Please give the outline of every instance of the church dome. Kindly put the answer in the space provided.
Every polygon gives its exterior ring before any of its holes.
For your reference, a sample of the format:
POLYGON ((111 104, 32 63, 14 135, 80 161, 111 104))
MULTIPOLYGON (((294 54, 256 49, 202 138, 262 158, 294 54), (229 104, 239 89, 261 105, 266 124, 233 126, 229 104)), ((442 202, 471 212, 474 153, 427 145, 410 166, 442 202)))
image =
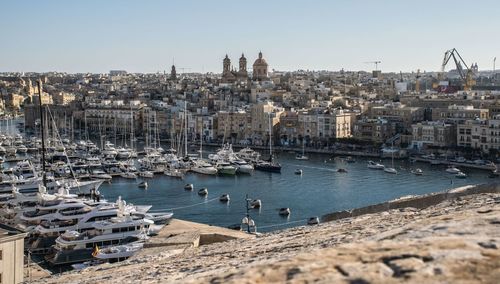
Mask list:
POLYGON ((259 55, 258 59, 256 59, 253 65, 256 66, 268 66, 267 62, 265 60, 262 55, 262 52, 259 52, 259 55))

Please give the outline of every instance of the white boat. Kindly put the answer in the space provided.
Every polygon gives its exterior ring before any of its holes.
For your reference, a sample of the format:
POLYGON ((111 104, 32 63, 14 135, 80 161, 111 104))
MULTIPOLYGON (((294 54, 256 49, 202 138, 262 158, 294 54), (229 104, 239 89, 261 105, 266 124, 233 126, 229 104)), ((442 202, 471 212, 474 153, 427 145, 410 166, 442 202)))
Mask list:
POLYGON ((454 176, 457 178, 462 178, 462 179, 467 177, 467 175, 465 173, 461 172, 458 173, 454 176))
POLYGON ((385 168, 385 166, 381 164, 371 161, 368 161, 368 165, 367 167, 371 169, 374 169, 381 170, 385 168))
POLYGON ((213 175, 217 174, 217 169, 209 163, 202 160, 195 160, 194 162, 194 166, 190 170, 196 173, 208 175, 213 175))
POLYGON ((168 169, 164 171, 164 174, 167 176, 178 178, 184 178, 184 175, 182 171, 178 169, 168 169))
POLYGON ((419 168, 418 168, 413 171, 411 172, 415 175, 423 175, 423 171, 419 168))
POLYGON ((154 173, 150 171, 141 171, 137 174, 141 177, 146 178, 152 178, 154 177, 154 173))
POLYGON ((396 169, 391 167, 385 167, 384 170, 384 172, 393 174, 397 174, 398 173, 396 169))
POLYGON ((459 169, 455 167, 451 166, 447 168, 446 171, 447 173, 456 174, 457 174, 461 172, 460 169, 459 169))
POLYGON ((129 179, 137 179, 137 175, 135 173, 131 172, 124 172, 120 174, 121 177, 129 179))
POLYGON ((138 184, 139 189, 140 188, 147 189, 148 187, 148 183, 144 181, 138 184))
POLYGON ((279 215, 283 216, 287 216, 290 215, 291 211, 290 212, 290 208, 280 208, 279 213, 279 215))
POLYGON ((237 160, 233 160, 229 163, 237 168, 237 172, 240 173, 250 174, 254 171, 254 167, 252 165, 248 163, 244 160, 240 159, 235 159, 237 160))
POLYGON ((98 249, 93 252, 93 256, 97 259, 107 261, 111 263, 117 261, 122 261, 127 259, 134 254, 143 248, 144 242, 140 241, 122 245, 108 247, 102 249, 98 249))
POLYGON ((95 222, 92 230, 88 230, 84 232, 68 231, 61 235, 56 239, 56 243, 53 248, 54 252, 44 257, 47 261, 54 265, 70 264, 74 263, 83 262, 92 259, 93 255, 97 248, 103 248, 122 243, 123 244, 141 240, 144 240, 147 236, 149 228, 154 222, 150 220, 139 217, 129 216, 121 216, 107 220, 95 222))
POLYGON ((297 169, 294 173, 297 175, 302 175, 303 173, 302 169, 297 169))
POLYGON ((296 160, 307 160, 309 159, 308 156, 306 156, 302 154, 297 154, 295 157, 296 160))

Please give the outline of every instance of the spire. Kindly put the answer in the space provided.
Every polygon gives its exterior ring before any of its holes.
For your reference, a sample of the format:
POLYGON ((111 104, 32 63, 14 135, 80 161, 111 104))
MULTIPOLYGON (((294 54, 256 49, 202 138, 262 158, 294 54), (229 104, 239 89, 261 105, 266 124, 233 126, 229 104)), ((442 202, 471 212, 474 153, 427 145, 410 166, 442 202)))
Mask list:
POLYGON ((262 59, 263 56, 261 51, 259 51, 259 59, 262 59))

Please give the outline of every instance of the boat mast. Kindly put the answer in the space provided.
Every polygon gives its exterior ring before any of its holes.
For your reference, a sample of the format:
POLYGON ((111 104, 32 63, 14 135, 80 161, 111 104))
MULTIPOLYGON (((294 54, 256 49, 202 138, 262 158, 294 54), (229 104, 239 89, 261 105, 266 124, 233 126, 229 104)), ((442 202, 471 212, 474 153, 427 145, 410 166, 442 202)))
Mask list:
POLYGON ((46 177, 45 158, 45 145, 44 126, 44 122, 42 110, 42 101, 41 84, 40 80, 37 80, 37 86, 39 97, 39 107, 41 128, 42 148, 42 179, 44 187, 48 186, 47 185, 46 177))
POLYGON ((272 137, 271 123, 272 125, 271 120, 271 112, 269 112, 269 141, 270 157, 272 160, 272 138, 271 135, 272 137))
POLYGON ((185 102, 185 110, 184 114, 185 118, 185 128, 184 133, 185 131, 184 135, 185 137, 184 136, 185 144, 185 155, 186 157, 188 153, 187 140, 187 129, 188 125, 187 120, 187 99, 185 102))

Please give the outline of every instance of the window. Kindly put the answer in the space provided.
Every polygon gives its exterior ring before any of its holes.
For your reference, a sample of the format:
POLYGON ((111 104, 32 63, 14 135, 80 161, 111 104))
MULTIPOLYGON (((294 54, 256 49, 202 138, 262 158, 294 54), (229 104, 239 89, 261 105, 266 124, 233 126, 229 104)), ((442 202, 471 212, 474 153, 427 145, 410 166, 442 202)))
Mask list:
MULTIPOLYGON (((0 250, 0 260, 4 259, 3 258, 3 252, 4 251, 0 250)), ((1 276, 0 278, 0 284, 1 282, 1 276)))

